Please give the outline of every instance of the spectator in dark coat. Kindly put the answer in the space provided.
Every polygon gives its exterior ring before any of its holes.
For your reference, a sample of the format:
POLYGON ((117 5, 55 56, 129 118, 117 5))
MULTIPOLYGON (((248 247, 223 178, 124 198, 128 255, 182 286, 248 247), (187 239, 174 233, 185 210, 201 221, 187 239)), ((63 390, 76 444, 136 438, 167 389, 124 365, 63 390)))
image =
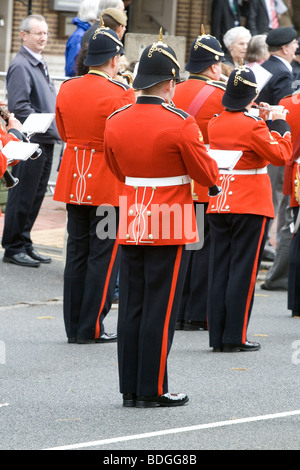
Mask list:
POLYGON ((211 34, 217 38, 221 43, 224 48, 223 35, 230 29, 236 26, 240 26, 240 8, 237 0, 213 0, 212 4, 211 15, 211 34))
MULTIPOLYGON (((31 230, 38 215, 47 187, 52 165, 54 146, 55 142, 61 142, 54 120, 46 133, 37 133, 31 138, 31 142, 38 143, 42 152, 38 159, 21 162, 13 168, 13 176, 19 178, 19 184, 9 193, 5 216, 5 222, 2 240, 2 245, 5 251, 3 261, 27 267, 38 267, 42 263, 51 263, 51 258, 43 256, 37 253, 32 244, 31 236, 31 230)), ((56 91, 41 55, 47 44, 48 26, 44 18, 39 15, 32 15, 23 20, 20 28, 22 45, 19 51, 12 61, 8 69, 7 78, 8 109, 23 123, 28 116, 34 113, 55 113, 56 91)))
POLYGON ((250 31, 252 35, 262 34, 267 33, 271 30, 279 27, 279 18, 276 11, 276 8, 275 1, 273 5, 271 0, 250 0, 249 5, 247 27, 250 31), (272 15, 272 8, 275 9, 272 15))

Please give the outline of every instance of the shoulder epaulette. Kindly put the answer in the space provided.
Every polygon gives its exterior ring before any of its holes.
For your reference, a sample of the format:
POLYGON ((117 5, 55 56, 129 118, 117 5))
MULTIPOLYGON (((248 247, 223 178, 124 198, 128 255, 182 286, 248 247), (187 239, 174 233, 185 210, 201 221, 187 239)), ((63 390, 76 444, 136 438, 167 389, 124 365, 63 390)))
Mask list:
POLYGON ((74 76, 72 77, 67 77, 64 81, 63 80, 61 84, 63 85, 63 84, 68 82, 72 80, 79 79, 77 78, 82 78, 82 76, 74 76))
POLYGON ((116 114, 127 109, 128 108, 132 106, 132 103, 131 103, 127 105, 126 105, 112 113, 107 119, 109 119, 116 114))
POLYGON ((111 78, 109 78, 109 80, 110 82, 115 84, 121 87, 125 90, 128 90, 130 88, 129 85, 128 85, 117 80, 115 80, 111 78))
POLYGON ((263 119, 258 116, 251 115, 249 112, 245 111, 244 114, 244 115, 253 119, 257 121, 259 121, 263 119))
POLYGON ((181 109, 174 107, 171 105, 166 103, 162 103, 162 106, 169 111, 170 111, 176 114, 181 117, 181 118, 185 120, 185 118, 186 120, 189 116, 190 115, 181 109))
POLYGON ((217 88, 219 88, 225 91, 226 89, 226 83, 221 81, 213 80, 208 80, 206 83, 209 85, 213 86, 217 88))

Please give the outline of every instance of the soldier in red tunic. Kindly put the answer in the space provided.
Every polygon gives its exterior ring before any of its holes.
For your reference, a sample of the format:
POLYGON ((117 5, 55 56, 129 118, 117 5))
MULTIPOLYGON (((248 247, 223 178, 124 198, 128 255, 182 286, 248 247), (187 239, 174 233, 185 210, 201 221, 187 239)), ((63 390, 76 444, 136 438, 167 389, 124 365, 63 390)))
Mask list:
MULTIPOLYGON (((5 145, 11 141, 23 141, 23 137, 21 133, 22 125, 19 120, 14 117, 14 114, 10 114, 7 125, 4 128, 0 122, 0 176, 1 178, 7 169, 7 158, 2 154, 1 150, 5 145)), ((0 100, 0 106, 3 107, 6 105, 0 100)), ((13 164, 13 162, 10 163, 13 164)), ((0 213, 1 216, 1 210, 0 213)))
POLYGON ((0 151, 0 177, 2 177, 5 172, 7 168, 7 160, 5 156, 4 158, 4 156, 0 151))
MULTIPOLYGON (((202 35, 196 38, 191 47, 189 59, 185 69, 190 72, 189 79, 177 85, 173 101, 176 106, 194 116, 203 136, 205 146, 209 144, 208 138, 207 127, 210 120, 215 114, 219 114, 224 110, 222 100, 226 86, 224 82, 220 82, 224 53, 217 39, 209 35, 205 35, 204 30, 202 35)), ((198 203, 202 205, 204 210, 204 242, 202 248, 192 251, 180 310, 177 323, 176 329, 191 330, 207 329, 207 290, 210 243, 209 223, 206 213, 209 200, 207 188, 200 185, 193 180, 193 197, 196 211, 198 203)))
POLYGON ((276 166, 283 166, 290 159, 292 150, 290 128, 285 119, 285 113, 281 111, 273 112, 273 119, 269 129, 263 117, 268 119, 270 112, 261 110, 261 117, 254 117, 248 112, 257 96, 257 86, 254 73, 246 67, 240 67, 231 72, 223 99, 223 104, 226 108, 224 112, 210 121, 208 128, 208 135, 211 149, 242 151, 242 155, 233 170, 220 171, 219 183, 224 191, 217 197, 210 200, 208 211, 211 234, 211 254, 209 274, 208 314, 210 346, 216 351, 232 352, 259 350, 260 344, 247 341, 247 330, 254 298, 254 292, 257 273, 264 245, 269 220, 274 217, 274 209, 272 201, 272 190, 266 166, 270 163, 276 166))
POLYGON ((119 68, 120 55, 124 53, 123 46, 115 32, 109 28, 99 27, 90 39, 87 57, 85 63, 89 68, 89 73, 81 77, 70 79, 62 84, 57 98, 56 115, 57 126, 62 139, 66 144, 57 180, 54 199, 67 203, 68 221, 68 240, 66 266, 64 276, 64 318, 68 341, 72 343, 100 343, 116 341, 116 334, 107 334, 104 329, 103 320, 111 307, 118 270, 118 241, 106 232, 107 220, 116 233, 118 227, 119 195, 122 191, 122 185, 110 171, 105 161, 103 150, 104 130, 107 117, 116 110, 129 103, 135 103, 135 95, 133 89, 114 80, 119 68))
POLYGON ((287 121, 290 125, 293 145, 293 154, 290 162, 286 166, 284 185, 284 194, 290 196, 290 207, 292 208, 294 220, 294 230, 289 250, 288 273, 288 309, 291 310, 293 317, 300 317, 300 214, 299 208, 300 204, 300 100, 300 93, 285 97, 278 103, 290 112, 287 116, 287 121))
POLYGON ((179 78, 179 65, 174 51, 162 41, 162 36, 159 41, 146 48, 141 57, 137 75, 133 83, 134 88, 142 91, 136 103, 117 112, 108 119, 105 132, 105 157, 112 171, 125 186, 120 206, 120 229, 119 233, 121 248, 119 316, 118 325, 118 351, 120 386, 124 406, 148 407, 184 405, 188 400, 187 394, 169 394, 167 371, 167 357, 171 347, 190 251, 185 248, 186 244, 197 242, 198 236, 191 192, 190 178, 207 187, 214 185, 218 175, 217 165, 207 154, 202 135, 193 117, 170 104, 174 94, 176 82, 179 78))

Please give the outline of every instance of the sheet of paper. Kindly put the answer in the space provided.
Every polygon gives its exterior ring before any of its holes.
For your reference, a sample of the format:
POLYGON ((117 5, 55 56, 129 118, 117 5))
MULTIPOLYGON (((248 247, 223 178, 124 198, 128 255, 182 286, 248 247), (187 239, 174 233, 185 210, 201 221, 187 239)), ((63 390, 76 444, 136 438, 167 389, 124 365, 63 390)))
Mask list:
POLYGON ((256 63, 252 63, 254 64, 249 64, 249 67, 253 72, 256 78, 256 80, 258 87, 258 91, 260 92, 271 78, 273 75, 269 72, 263 67, 260 64, 256 63))
POLYGON ((288 11, 288 9, 284 2, 281 0, 276 0, 275 4, 276 12, 279 15, 281 15, 288 11))
POLYGON ((47 131, 53 120, 56 114, 52 113, 34 113, 28 116, 28 117, 23 124, 22 128, 22 132, 27 134, 44 133, 47 131))
POLYGON ((30 158, 33 154, 35 152, 38 150, 39 146, 38 144, 22 142, 12 141, 9 142, 9 143, 5 145, 1 151, 3 155, 7 158, 8 162, 10 162, 14 160, 25 161, 30 158))
POLYGON ((220 150, 215 150, 209 149, 208 153, 212 159, 213 158, 217 163, 219 169, 226 170, 232 170, 235 166, 241 157, 243 153, 242 151, 220 150))

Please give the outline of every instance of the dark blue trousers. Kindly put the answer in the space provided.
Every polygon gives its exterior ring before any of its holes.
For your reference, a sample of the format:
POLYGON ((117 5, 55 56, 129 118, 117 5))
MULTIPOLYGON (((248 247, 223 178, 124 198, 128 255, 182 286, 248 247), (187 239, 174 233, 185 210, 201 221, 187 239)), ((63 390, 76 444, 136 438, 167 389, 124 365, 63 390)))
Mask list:
MULTIPOLYGON (((300 229, 293 236, 291 241, 289 257, 289 262, 288 285, 288 309, 293 311, 294 310, 300 310, 300 229)), ((296 222, 299 211, 299 207, 293 208, 294 216, 294 220, 296 224, 296 222)))
POLYGON ((183 293, 182 300, 178 317, 178 321, 191 322, 206 322, 207 318, 207 301, 208 279, 209 254, 210 250, 210 229, 208 219, 206 212, 209 203, 202 203, 204 207, 204 217, 201 221, 203 224, 204 242, 202 248, 198 250, 191 250, 190 260, 183 293))
POLYGON ((118 271, 119 257, 118 242, 116 235, 119 219, 119 208, 109 207, 109 213, 104 211, 102 215, 97 215, 97 206, 80 206, 72 204, 67 204, 68 220, 67 226, 68 230, 67 255, 64 276, 64 318, 67 337, 88 340, 97 338, 104 333, 103 321, 111 307, 118 271), (106 238, 100 238, 98 228, 104 220, 116 228, 115 233, 106 238))
POLYGON ((119 310, 118 331, 118 353, 120 388, 121 393, 135 393, 139 395, 154 396, 168 393, 167 359, 172 343, 190 252, 185 250, 184 246, 129 246, 121 245, 119 310))
POLYGON ((242 214, 208 214, 210 226, 211 243, 208 290, 208 321, 210 346, 220 348, 224 344, 245 344, 248 325, 252 309, 253 303, 256 279, 265 243, 269 220, 263 216, 242 214))

